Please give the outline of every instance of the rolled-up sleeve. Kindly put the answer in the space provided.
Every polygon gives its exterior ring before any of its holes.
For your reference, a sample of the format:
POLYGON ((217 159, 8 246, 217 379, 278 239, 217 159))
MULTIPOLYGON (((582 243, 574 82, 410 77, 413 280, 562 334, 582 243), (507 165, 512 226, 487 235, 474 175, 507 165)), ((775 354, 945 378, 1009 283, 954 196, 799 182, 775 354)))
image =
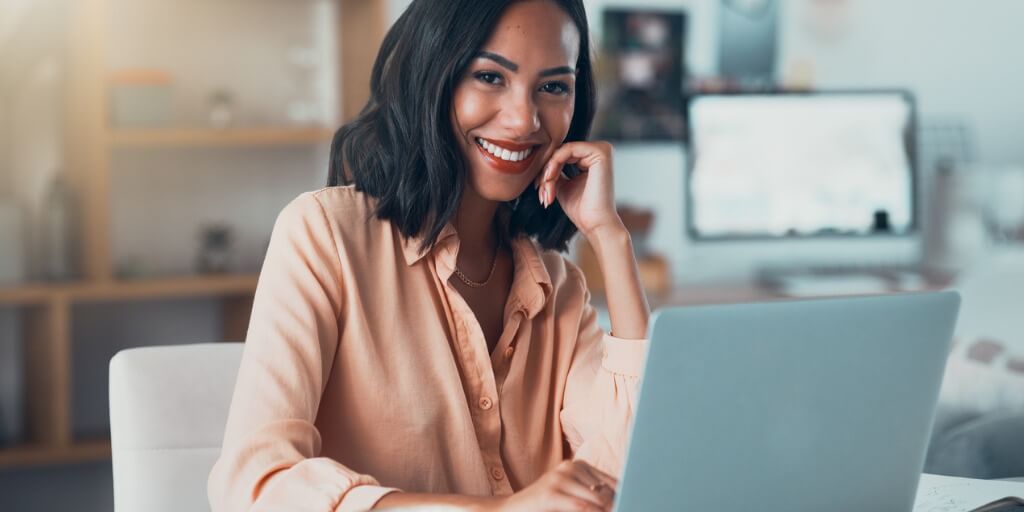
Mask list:
POLYGON ((581 459, 610 474, 617 476, 621 471, 630 428, 635 409, 640 376, 642 372, 647 344, 646 340, 619 338, 603 332, 597 321, 597 312, 590 302, 590 295, 584 286, 584 298, 578 337, 565 387, 561 420, 564 433, 576 459, 581 459))
POLYGON ((322 205, 313 193, 305 193, 286 206, 277 219, 257 287, 243 355, 227 423, 221 454, 208 478, 208 496, 213 512, 277 510, 320 512, 367 510, 392 489, 380 486, 376 479, 349 469, 340 462, 319 456, 322 438, 314 424, 322 393, 336 353, 339 336, 339 318, 342 306, 341 269, 338 246, 322 205))

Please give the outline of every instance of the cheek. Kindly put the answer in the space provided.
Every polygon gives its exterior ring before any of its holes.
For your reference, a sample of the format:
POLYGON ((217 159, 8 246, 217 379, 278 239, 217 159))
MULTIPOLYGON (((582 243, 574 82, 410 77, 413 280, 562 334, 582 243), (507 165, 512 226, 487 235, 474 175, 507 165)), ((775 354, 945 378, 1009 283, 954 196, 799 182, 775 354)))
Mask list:
POLYGON ((468 87, 459 87, 453 96, 453 109, 457 124, 463 137, 467 132, 484 124, 492 117, 493 101, 488 101, 486 96, 468 87))
POLYGON ((540 112, 542 123, 550 138, 556 144, 561 144, 567 136, 572 119, 574 110, 572 103, 552 105, 543 107, 540 112))

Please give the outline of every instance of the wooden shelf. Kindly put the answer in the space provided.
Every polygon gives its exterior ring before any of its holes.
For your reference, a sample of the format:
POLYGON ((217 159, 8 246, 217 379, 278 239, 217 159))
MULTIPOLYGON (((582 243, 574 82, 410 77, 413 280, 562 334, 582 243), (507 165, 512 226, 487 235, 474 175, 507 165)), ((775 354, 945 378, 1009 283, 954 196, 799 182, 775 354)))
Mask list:
POLYGON ((109 440, 96 440, 94 441, 81 441, 65 446, 55 446, 27 444, 4 448, 0 448, 0 470, 36 466, 73 464, 111 460, 111 445, 109 440))
POLYGON ((148 299, 214 296, 248 295, 255 291, 258 276, 254 274, 224 274, 226 275, 195 276, 155 279, 121 280, 91 283, 85 282, 58 284, 37 284, 11 288, 0 288, 0 304, 11 305, 30 305, 41 304, 60 299, 70 302, 96 302, 135 299, 148 299))
MULTIPOLYGON (((71 416, 76 398, 72 376, 72 358, 75 351, 74 326, 83 303, 188 298, 213 298, 220 310, 220 340, 244 341, 259 275, 243 274, 124 279, 114 276, 111 218, 116 181, 112 163, 119 151, 156 149, 181 150, 200 148, 273 148, 318 150, 333 140, 334 127, 312 126, 271 126, 218 129, 180 127, 161 129, 115 129, 107 125, 110 111, 109 84, 111 64, 118 61, 108 56, 112 38, 109 16, 114 7, 109 0, 77 0, 68 3, 67 52, 62 103, 64 111, 62 166, 76 195, 76 233, 81 245, 82 281, 57 283, 36 282, 0 288, 0 306, 18 308, 23 344, 27 436, 31 442, 0 448, 0 470, 109 461, 112 452, 110 440, 75 440, 71 416)), ((342 123, 355 117, 367 102, 374 55, 387 27, 387 3, 379 0, 337 0, 335 19, 339 68, 338 95, 342 123)))
POLYGON ((297 146, 330 143, 334 133, 332 129, 324 127, 266 127, 260 128, 202 129, 130 129, 110 130, 108 139, 112 146, 124 148, 217 147, 246 146, 297 146))

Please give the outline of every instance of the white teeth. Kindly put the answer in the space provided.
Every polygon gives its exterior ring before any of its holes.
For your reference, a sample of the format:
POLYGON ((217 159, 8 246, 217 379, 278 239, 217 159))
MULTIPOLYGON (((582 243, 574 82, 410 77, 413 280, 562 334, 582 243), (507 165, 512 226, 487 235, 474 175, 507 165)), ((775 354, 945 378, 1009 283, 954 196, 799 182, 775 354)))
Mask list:
POLYGON ((501 147, 480 138, 478 138, 477 143, 488 152, 498 158, 508 161, 516 162, 524 160, 532 153, 533 148, 529 148, 521 151, 512 151, 501 147))

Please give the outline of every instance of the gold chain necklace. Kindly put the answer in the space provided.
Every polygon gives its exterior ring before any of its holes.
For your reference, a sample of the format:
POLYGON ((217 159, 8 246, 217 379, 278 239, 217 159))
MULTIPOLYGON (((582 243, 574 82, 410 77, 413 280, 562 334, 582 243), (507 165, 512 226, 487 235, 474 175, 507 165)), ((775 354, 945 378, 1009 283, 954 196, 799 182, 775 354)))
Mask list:
POLYGON ((496 248, 492 266, 486 279, 482 282, 477 282, 470 279, 458 268, 457 264, 454 265, 454 272, 459 279, 466 285, 472 288, 481 288, 487 285, 493 276, 495 271, 499 252, 497 248, 496 248))

